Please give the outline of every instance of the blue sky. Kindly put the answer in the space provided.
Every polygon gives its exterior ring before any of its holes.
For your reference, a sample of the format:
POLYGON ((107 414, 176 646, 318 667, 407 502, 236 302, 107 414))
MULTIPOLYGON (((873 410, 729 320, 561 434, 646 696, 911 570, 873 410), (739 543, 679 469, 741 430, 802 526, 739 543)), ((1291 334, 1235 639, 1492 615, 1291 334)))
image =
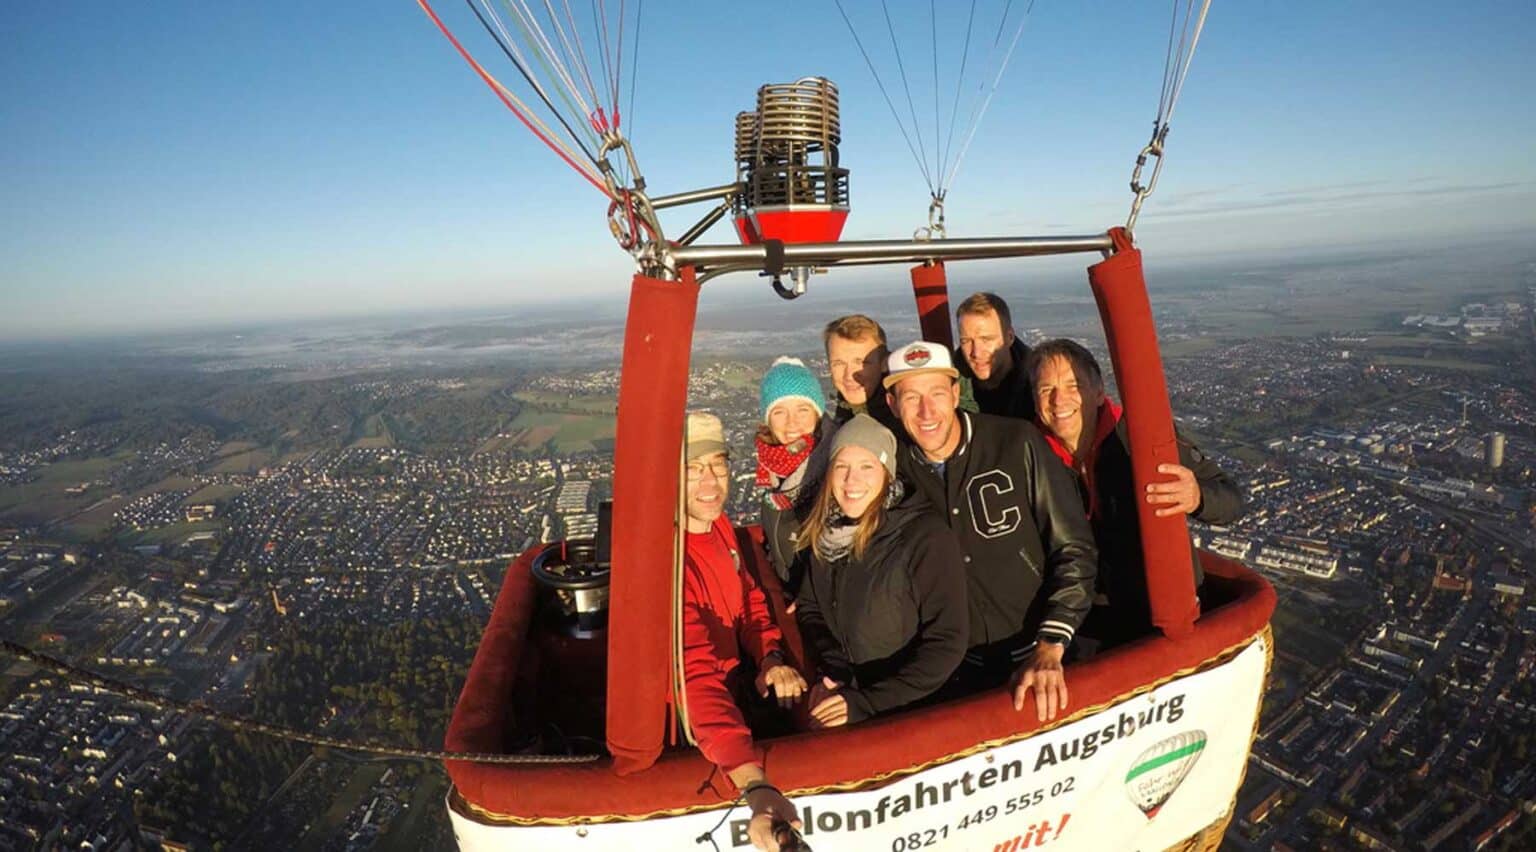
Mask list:
MULTIPOLYGON (((500 307, 577 296, 624 299, 630 266, 603 225, 604 200, 534 140, 471 73, 413 2, 7 4, 1 14, 0 195, 0 338, 15 339, 165 327, 438 308, 500 307)), ((1516 234, 1536 226, 1536 63, 1523 28, 1529 1, 1441 4, 1364 0, 1243 4, 1216 0, 1175 120, 1163 182, 1145 208, 1138 239, 1161 259, 1248 252, 1270 256, 1394 241, 1424 246, 1494 230, 1516 234)), ((1166 2, 1038 0, 1019 49, 949 196, 953 235, 1089 232, 1123 221, 1129 202, 1126 179, 1155 113, 1170 8, 1166 2)), ((926 219, 927 190, 831 0, 789 0, 763 16, 760 4, 644 2, 635 110, 627 119, 652 190, 662 194, 730 180, 731 121, 761 83, 820 73, 839 82, 843 96, 844 161, 853 171, 849 238, 902 237, 926 219)), ((931 104, 928 2, 890 2, 918 104, 931 104)), ((463 3, 438 0, 440 14, 509 85, 517 74, 481 35, 463 3)), ((889 86, 899 84, 876 3, 845 0, 889 86)), ((941 81, 958 69, 956 28, 969 3, 941 1, 941 81)), ((979 15, 1002 8, 1000 0, 978 0, 979 15)))

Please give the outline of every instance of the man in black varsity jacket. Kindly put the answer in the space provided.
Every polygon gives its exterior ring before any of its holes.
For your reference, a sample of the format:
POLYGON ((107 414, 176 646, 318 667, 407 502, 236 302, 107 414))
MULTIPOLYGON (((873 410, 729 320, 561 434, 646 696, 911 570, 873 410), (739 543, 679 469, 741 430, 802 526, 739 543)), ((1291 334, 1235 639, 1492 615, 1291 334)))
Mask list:
POLYGON ((1033 689, 1040 720, 1054 719, 1068 704, 1062 661, 1067 646, 1089 610, 1093 599, 1097 554, 1091 531, 1071 477, 1055 459, 1036 426, 1022 420, 960 411, 958 374, 945 347, 919 340, 890 354, 884 383, 889 406, 901 421, 907 441, 898 451, 899 474, 942 512, 961 544, 967 571, 970 626, 969 650, 957 676, 967 688, 988 688, 1011 682, 1015 708, 1022 709, 1025 696, 1033 689))

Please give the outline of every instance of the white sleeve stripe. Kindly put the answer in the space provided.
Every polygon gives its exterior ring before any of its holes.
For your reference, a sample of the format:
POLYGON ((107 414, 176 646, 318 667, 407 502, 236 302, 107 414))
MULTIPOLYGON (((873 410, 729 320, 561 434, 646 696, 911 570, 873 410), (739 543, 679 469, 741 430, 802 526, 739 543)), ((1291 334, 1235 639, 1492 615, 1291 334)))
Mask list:
POLYGON ((1046 620, 1041 624, 1039 633, 1049 632, 1061 634, 1070 639, 1074 635, 1075 630, 1070 624, 1053 620, 1046 620))

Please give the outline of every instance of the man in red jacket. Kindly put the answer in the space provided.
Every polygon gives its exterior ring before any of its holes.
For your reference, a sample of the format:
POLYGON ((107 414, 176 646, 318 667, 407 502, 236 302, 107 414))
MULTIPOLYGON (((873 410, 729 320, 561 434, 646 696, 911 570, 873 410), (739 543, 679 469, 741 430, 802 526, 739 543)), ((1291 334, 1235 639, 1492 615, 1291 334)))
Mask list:
POLYGON ((684 646, 685 689, 689 722, 695 739, 705 757, 720 767, 745 797, 752 815, 748 835, 758 849, 779 850, 773 829, 778 822, 801 826, 793 805, 768 780, 740 704, 774 695, 781 707, 789 708, 807 689, 803 677, 784 661, 780 631, 772 620, 764 596, 742 566, 734 529, 723 512, 729 489, 729 471, 723 429, 718 417, 691 412, 686 420, 685 481, 684 646))

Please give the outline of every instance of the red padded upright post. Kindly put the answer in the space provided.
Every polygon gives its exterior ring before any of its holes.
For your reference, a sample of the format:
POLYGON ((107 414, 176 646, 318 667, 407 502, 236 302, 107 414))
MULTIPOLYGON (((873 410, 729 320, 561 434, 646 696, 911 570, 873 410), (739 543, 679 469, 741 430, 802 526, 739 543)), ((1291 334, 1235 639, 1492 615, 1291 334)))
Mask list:
POLYGON ((948 311, 947 282, 945 267, 941 261, 915 266, 910 271, 919 320, 922 339, 934 343, 941 343, 948 348, 953 347, 948 311))
MULTIPOLYGON (((1140 256, 1123 227, 1110 231, 1116 250, 1114 255, 1088 269, 1090 284, 1100 311, 1128 427, 1135 494, 1144 495, 1148 484, 1172 479, 1156 472, 1159 464, 1179 462, 1170 403, 1140 256)), ((1194 585, 1188 526, 1184 515, 1158 519, 1154 506, 1140 499, 1137 504, 1141 541, 1150 597, 1152 622, 1167 636, 1177 639, 1192 632, 1200 609, 1194 585)))
POLYGON ((613 484, 614 500, 607 681, 606 743, 619 775, 651 767, 664 746, 671 678, 672 570, 677 520, 679 465, 687 392, 691 343, 700 288, 691 268, 683 268, 680 282, 634 276, 625 332, 619 392, 613 484))

